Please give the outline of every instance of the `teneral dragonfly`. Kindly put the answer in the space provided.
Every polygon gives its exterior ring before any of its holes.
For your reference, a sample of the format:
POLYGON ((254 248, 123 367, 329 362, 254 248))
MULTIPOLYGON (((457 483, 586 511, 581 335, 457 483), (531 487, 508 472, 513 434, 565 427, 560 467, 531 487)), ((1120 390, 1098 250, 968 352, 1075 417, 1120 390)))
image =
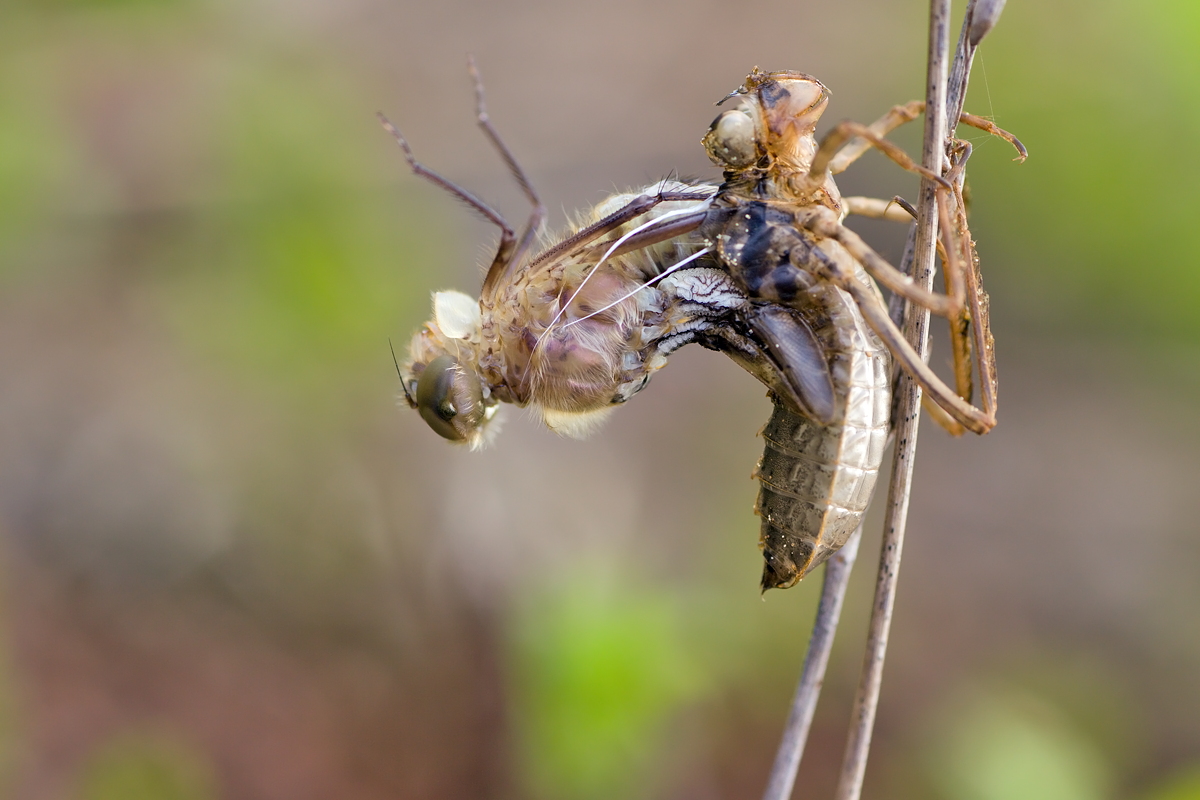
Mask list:
POLYGON ((670 236, 672 220, 704 213, 717 187, 664 181, 635 193, 614 195, 592 209, 558 243, 516 265, 505 265, 503 278, 487 282, 480 300, 452 290, 435 293, 433 317, 414 336, 401 376, 407 399, 436 432, 448 439, 477 447, 489 439, 492 418, 501 403, 532 407, 550 429, 573 438, 587 435, 618 405, 643 388, 672 352, 693 340, 745 303, 730 276, 716 268, 710 249, 694 237, 670 236))
MULTIPOLYGON (((714 246, 697 233, 719 188, 714 184, 664 180, 635 192, 611 196, 582 215, 562 236, 534 252, 545 210, 520 167, 491 125, 477 73, 471 64, 476 83, 478 122, 531 202, 533 211, 520 237, 491 207, 416 161, 404 137, 384 118, 384 126, 395 136, 414 172, 459 197, 502 230, 499 247, 484 279, 479 299, 454 291, 435 292, 433 317, 415 334, 400 373, 405 397, 435 432, 452 441, 480 447, 495 429, 492 420, 501 403, 532 407, 551 429, 568 436, 585 436, 614 408, 643 388, 672 352, 688 342, 733 339, 734 319, 752 328, 756 312, 729 274, 718 267, 714 246), (724 337, 715 332, 727 328, 732 332, 724 337)), ((767 358, 753 343, 739 343, 738 359, 770 383, 774 379, 767 358)))

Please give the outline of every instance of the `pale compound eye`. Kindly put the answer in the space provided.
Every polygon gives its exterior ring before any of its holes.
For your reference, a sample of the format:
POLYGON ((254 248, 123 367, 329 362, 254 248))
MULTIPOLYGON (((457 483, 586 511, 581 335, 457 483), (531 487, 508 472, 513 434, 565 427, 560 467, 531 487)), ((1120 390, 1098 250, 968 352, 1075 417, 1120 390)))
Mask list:
POLYGON ((418 380, 415 396, 418 410, 422 418, 439 435, 449 440, 459 442, 473 442, 477 440, 485 417, 481 385, 477 376, 470 370, 463 369, 455 359, 448 355, 442 355, 431 361, 422 372, 418 380))
POLYGON ((735 169, 749 167, 759 160, 759 154, 755 122, 744 109, 729 109, 716 118, 702 141, 711 160, 717 165, 735 169))
POLYGON ((422 372, 417 384, 416 399, 420 415, 435 432, 447 439, 458 441, 463 438, 451 423, 457 413, 451 395, 456 368, 456 361, 446 354, 431 361, 422 372))

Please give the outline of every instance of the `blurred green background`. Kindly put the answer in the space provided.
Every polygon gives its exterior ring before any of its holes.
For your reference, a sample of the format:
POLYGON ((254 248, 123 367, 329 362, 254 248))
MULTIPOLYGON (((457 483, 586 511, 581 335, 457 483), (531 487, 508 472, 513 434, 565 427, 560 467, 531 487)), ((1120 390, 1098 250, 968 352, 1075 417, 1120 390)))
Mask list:
MULTIPOLYGON (((475 290, 495 232, 411 174, 373 112, 391 115, 424 161, 522 219, 523 199, 474 125, 466 53, 482 65, 493 118, 562 225, 568 211, 671 173, 713 177, 698 142, 718 100, 754 66, 815 73, 834 91, 828 117, 868 121, 922 89, 926 7, 916 2, 579 3, 376 0, 11 0, 0 8, 0 529, 3 558, 0 642, 0 796, 25 799, 381 798, 746 798, 761 794, 815 608, 818 580, 760 599, 751 471, 769 406, 755 382, 715 354, 690 349, 588 443, 560 441, 515 411, 494 448, 475 455, 450 448, 397 402, 388 338, 403 348, 437 288, 475 290)), ((1004 143, 975 136, 973 225, 991 292, 1002 383, 1001 425, 987 438, 957 441, 925 426, 891 650, 865 797, 961 800, 1189 800, 1200 797, 1199 447, 1200 279, 1192 243, 1200 162, 1200 9, 1185 0, 1013 2, 978 58, 967 108, 1021 135, 1032 156, 1018 167, 1004 143)), ((799 784, 798 797, 830 796, 862 652, 879 522, 872 516, 799 784)), ((911 178, 870 154, 840 181, 846 193, 913 194, 911 178)), ((861 230, 894 258, 903 232, 865 223, 861 230)), ((916 150, 916 125, 896 138, 916 150)))

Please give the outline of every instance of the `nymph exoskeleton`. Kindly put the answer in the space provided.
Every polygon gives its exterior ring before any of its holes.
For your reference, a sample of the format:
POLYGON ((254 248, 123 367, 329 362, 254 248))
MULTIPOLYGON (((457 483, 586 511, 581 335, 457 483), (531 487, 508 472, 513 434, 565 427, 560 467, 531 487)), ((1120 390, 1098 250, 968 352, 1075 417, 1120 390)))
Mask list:
MULTIPOLYGON (((882 136, 921 112, 920 103, 896 107, 872 126, 841 122, 817 145, 814 130, 830 95, 816 78, 793 72, 764 73, 756 69, 731 97, 736 103, 717 117, 703 141, 712 160, 724 168, 724 178, 701 232, 751 303, 774 303, 791 308, 790 356, 781 368, 796 372, 800 398, 776 396, 776 410, 763 433, 767 446, 757 474, 762 483, 757 509, 763 518, 764 588, 790 586, 842 545, 861 521, 875 483, 889 426, 889 354, 924 387, 932 401, 936 419, 952 432, 986 433, 995 423, 995 375, 986 299, 978 283, 977 260, 966 226, 959 178, 969 149, 956 147, 947 177, 925 171, 882 136), (948 295, 927 291, 885 261, 841 221, 850 213, 906 219, 902 204, 841 196, 832 178, 873 145, 901 166, 941 183, 940 213, 948 295), (908 345, 885 308, 872 277, 900 296, 950 319, 958 394, 945 385, 908 345), (971 406, 971 349, 968 328, 974 327, 976 361, 984 391, 984 409, 971 406)), ((1009 140, 1025 156, 1019 141, 984 119, 963 114, 962 121, 1009 140)))
MULTIPOLYGON (((711 219, 718 220, 723 207, 731 220, 748 208, 771 210, 790 218, 792 232, 775 231, 771 237, 790 236, 800 247, 789 248, 776 241, 778 264, 746 256, 723 243, 720 258, 752 297, 790 304, 797 284, 814 279, 837 285, 855 298, 870 326, 939 407, 960 424, 977 433, 986 433, 995 423, 994 399, 985 390, 983 410, 970 405, 969 389, 960 396, 943 383, 906 344, 875 294, 853 273, 856 264, 891 291, 952 321, 956 335, 973 325, 986 335, 987 320, 972 314, 981 291, 970 282, 976 259, 966 226, 961 191, 955 180, 970 149, 960 142, 950 173, 945 177, 928 173, 883 136, 923 111, 921 102, 898 106, 871 126, 842 121, 818 145, 813 130, 828 102, 829 91, 814 77, 792 72, 767 73, 755 70, 733 95, 737 104, 717 117, 703 141, 711 159, 725 169, 725 180, 715 201, 711 219), (941 245, 946 267, 947 295, 926 291, 887 262, 841 222, 850 212, 907 221, 911 218, 900 204, 862 198, 842 198, 832 178, 873 145, 904 168, 925 175, 941 184, 941 245)), ((1026 151, 1014 137, 983 118, 963 113, 960 121, 1011 141, 1023 159, 1026 151)), ((983 384, 993 385, 992 366, 984 348, 975 349, 983 384)), ((970 346, 955 349, 956 358, 971 358, 970 346)), ((970 363, 955 372, 970 376, 970 363)), ((724 232, 710 233, 718 241, 724 232)))

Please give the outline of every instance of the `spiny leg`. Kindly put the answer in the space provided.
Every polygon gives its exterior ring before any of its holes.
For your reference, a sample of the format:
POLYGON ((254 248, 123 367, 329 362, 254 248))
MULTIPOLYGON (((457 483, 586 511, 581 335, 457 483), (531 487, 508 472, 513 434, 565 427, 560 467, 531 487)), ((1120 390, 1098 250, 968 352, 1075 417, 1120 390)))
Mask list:
POLYGON ((994 340, 990 327, 990 299, 982 287, 979 265, 979 259, 973 245, 968 238, 970 257, 966 272, 968 306, 971 316, 974 349, 980 375, 979 380, 984 411, 995 418, 998 406, 998 381, 996 369, 994 340))
MULTIPOLYGON (((922 394, 922 406, 935 422, 952 435, 960 436, 966 429, 934 402, 929 394, 922 394)), ((887 314, 893 325, 899 328, 903 327, 905 315, 910 306, 907 300, 899 294, 892 293, 887 304, 887 314)), ((892 408, 890 416, 894 430, 900 396, 898 385, 901 370, 898 368, 894 370, 891 382, 892 408)), ((915 225, 911 225, 907 236, 904 254, 899 262, 903 265, 911 266, 913 262, 913 251, 915 244, 915 225)), ((878 204, 877 208, 882 208, 886 201, 867 198, 859 198, 878 204)), ((946 253, 938 241, 938 249, 944 263, 946 253)), ((911 210, 912 217, 916 217, 915 210, 911 210)), ((901 269, 907 276, 911 273, 901 269)), ((955 321, 951 320, 950 325, 954 325, 955 321)))
POLYGON ((413 173, 455 196, 495 225, 501 229, 501 238, 491 265, 488 271, 489 276, 496 272, 501 272, 511 259, 516 242, 513 230, 499 213, 473 194, 418 162, 415 158, 407 141, 395 126, 380 112, 376 113, 383 126, 395 139, 401 148, 413 173))
MULTIPOLYGON (((901 196, 896 196, 889 201, 880 198, 856 197, 842 197, 844 207, 847 215, 854 215, 894 222, 909 223, 914 223, 917 215, 916 209, 901 196)), ((937 243, 938 252, 944 264, 948 255, 940 239, 937 243)), ((894 320, 897 315, 892 314, 894 320)))
MULTIPOLYGON (((967 429, 938 405, 929 393, 923 393, 921 399, 921 406, 936 424, 952 436, 960 437, 967 429)), ((898 380, 893 383, 893 391, 895 391, 898 380)))
MULTIPOLYGON (((896 196, 889 201, 878 198, 853 196, 841 198, 847 215, 853 215, 893 222, 912 223, 916 220, 916 209, 901 196, 896 196)), ((937 244, 939 255, 944 263, 946 259, 946 251, 940 239, 937 244)))
MULTIPOLYGON (((504 269, 500 274, 493 274, 496 264, 489 271, 484 282, 483 295, 488 296, 503 282, 503 278, 520 262, 531 246, 545 219, 546 211, 526 175, 491 123, 486 106, 484 86, 473 56, 468 56, 468 67, 475 86, 478 124, 498 151, 513 176, 533 206, 529 220, 504 269)), ((536 263, 541 263, 565 252, 564 247, 582 247, 664 201, 708 199, 709 193, 660 192, 649 202, 639 203, 640 197, 603 220, 578 232, 573 236, 538 256, 536 263)), ((672 222, 645 232, 638 241, 626 243, 615 255, 653 244, 693 230, 699 223, 698 219, 672 220, 672 222)))
MULTIPOLYGON (((818 274, 848 292, 858 304, 868 324, 889 348, 899 363, 929 394, 934 402, 965 427, 982 435, 995 426, 995 418, 961 398, 937 376, 912 347, 892 321, 876 292, 843 270, 837 262, 818 248, 813 248, 814 262, 810 264, 797 264, 798 269, 815 269, 818 274)), ((793 250, 793 254, 801 252, 798 248, 793 250)))
POLYGON ((858 196, 844 196, 842 200, 846 213, 870 218, 903 223, 912 223, 916 217, 916 209, 899 195, 889 200, 858 196))
POLYGON ((962 309, 958 315, 949 319, 951 349, 956 389, 959 395, 969 402, 972 398, 972 374, 968 330, 970 322, 966 309, 966 291, 964 267, 967 258, 963 250, 961 231, 952 223, 948 196, 940 193, 937 199, 939 246, 944 255, 943 276, 946 292, 963 303, 962 309))
POLYGON ((952 195, 939 195, 938 200, 940 246, 943 252, 947 292, 964 299, 964 307, 959 317, 950 319, 950 336, 956 387, 960 396, 970 402, 973 398, 972 373, 972 349, 975 354, 974 363, 978 366, 984 412, 993 417, 996 413, 996 381, 994 359, 994 345, 991 338, 986 295, 982 292, 978 263, 967 221, 962 189, 967 161, 973 149, 969 142, 956 141, 950 151, 951 166, 946 176, 955 187, 952 195))
POLYGON ((1021 163, 1028 157, 1028 151, 1015 135, 997 126, 987 118, 963 112, 959 119, 960 123, 970 126, 1006 141, 1017 150, 1018 156, 1012 160, 1021 163))
MULTIPOLYGON (((958 395, 969 401, 972 397, 972 349, 977 355, 980 381, 983 386, 983 406, 985 413, 995 417, 995 373, 990 333, 987 321, 987 296, 980 291, 975 255, 966 221, 960 180, 971 151, 970 143, 960 141, 951 154, 952 166, 945 177, 955 186, 953 195, 939 194, 939 222, 941 238, 936 245, 944 267, 948 294, 964 298, 964 307, 958 316, 949 318, 953 370, 958 395), (975 341, 972 348, 972 333, 975 341)), ((879 198, 847 197, 842 199, 848 213, 886 220, 912 222, 916 212, 900 197, 888 201, 879 198)), ((954 435, 961 435, 964 428, 925 395, 922 404, 938 424, 954 435)), ((889 309, 889 318, 899 326, 904 296, 895 293, 889 309), (901 301, 901 306, 893 308, 897 300, 901 301)))
POLYGON ((839 223, 834 212, 822 206, 813 206, 797 216, 798 225, 823 237, 837 241, 877 280, 890 290, 929 309, 933 313, 949 318, 956 316, 962 311, 962 301, 958 298, 929 291, 918 285, 908 276, 887 262, 853 231, 839 223))
MULTIPOLYGON (((858 197, 843 197, 843 206, 848 214, 894 222, 913 223, 916 218, 916 209, 899 195, 888 201, 880 198, 858 197)), ((947 260, 947 252, 941 240, 936 243, 938 253, 944 266, 947 260)), ((888 311, 893 320, 898 319, 898 314, 888 311)), ((894 292, 893 297, 903 300, 903 296, 894 292)))
POLYGON ((987 433, 997 423, 993 415, 975 407, 960 397, 936 375, 911 347, 891 321, 877 296, 851 276, 845 276, 845 280, 837 282, 858 302, 868 324, 888 346, 903 368, 908 371, 929 395, 933 401, 951 417, 968 429, 978 434, 987 433))
POLYGON ((489 297, 502 282, 504 277, 529 251, 541 228, 546 216, 546 210, 528 178, 492 124, 486 107, 484 86, 473 56, 468 56, 468 68, 474 84, 476 99, 476 112, 478 124, 498 152, 532 206, 531 213, 520 238, 506 262, 498 264, 495 260, 484 279, 482 294, 489 297))
MULTIPOLYGON (((970 320, 965 304, 960 314, 948 320, 952 365, 957 395, 970 403, 973 395, 972 376, 971 343, 969 336, 970 320)), ((957 239, 951 235, 952 227, 949 219, 948 198, 943 193, 938 196, 939 233, 947 238, 946 242, 939 241, 937 245, 942 257, 944 278, 948 292, 960 294, 967 292, 962 263, 963 254, 960 250, 961 238, 957 239)), ((938 405, 931 394, 924 393, 920 404, 936 423, 953 436, 961 436, 965 427, 938 405)), ((985 402, 983 413, 995 419, 995 409, 985 402)), ((890 315, 891 320, 895 323, 895 315, 890 315)))
POLYGON ((926 168, 915 161, 897 145, 872 131, 869 127, 853 121, 844 121, 839 123, 823 137, 814 156, 809 170, 804 180, 804 187, 811 190, 822 186, 830 173, 832 159, 854 138, 864 139, 869 146, 877 149, 902 168, 934 181, 947 190, 951 188, 949 184, 941 175, 926 168))
MULTIPOLYGON (((969 285, 963 286, 964 264, 970 261, 963 243, 968 234, 965 228, 965 215, 960 221, 956 216, 957 228, 951 228, 948 196, 940 194, 938 199, 940 230, 947 240, 940 239, 935 245, 942 262, 947 284, 947 294, 966 302, 965 295, 970 289, 969 285), (957 230, 957 237, 951 236, 950 231, 957 230)), ((898 196, 889 201, 878 198, 856 197, 843 198, 847 213, 890 221, 913 223, 916 216, 916 210, 902 198, 898 196)), ((965 310, 956 318, 949 318, 957 387, 960 395, 969 400, 971 396, 970 346, 966 338, 969 319, 965 310)), ((900 311, 889 307, 889 317, 899 324, 900 311)), ((961 209, 961 194, 956 184, 955 197, 960 203, 954 208, 961 209)), ((954 183, 954 169, 946 176, 954 183)), ((903 295, 893 294, 894 299, 904 301, 903 295)))
MULTIPOLYGON (((868 129, 878 136, 883 137, 905 124, 914 120, 923 113, 925 105, 924 101, 912 101, 905 104, 895 106, 877 120, 869 125, 868 129)), ((871 143, 865 139, 856 138, 845 145, 830 162, 830 170, 832 174, 840 174, 872 147, 871 143)))
MULTIPOLYGON (((952 435, 960 436, 965 432, 965 428, 934 403, 928 394, 922 394, 922 406, 935 422, 952 435)), ((894 293, 889 298, 887 309, 888 317, 897 328, 903 328, 905 314, 910 306, 907 300, 901 295, 894 293)), ((894 430, 900 396, 898 385, 901 369, 893 370, 892 383, 892 410, 890 416, 894 430)), ((910 224, 904 254, 900 261, 900 265, 912 266, 916 227, 910 224)), ((900 197, 894 199, 902 203, 914 220, 917 212, 900 197)), ((946 256, 946 252, 939 241, 938 250, 944 264, 946 256)), ((886 201, 861 198, 883 206, 886 201)), ((909 271, 902 268, 905 275, 912 275, 909 271)), ((950 320, 951 327, 955 326, 955 320, 950 320)))
MULTIPOLYGON (((969 313, 971 283, 963 277, 970 259, 967 252, 968 233, 965 227, 965 215, 957 215, 951 225, 951 196, 956 201, 955 212, 961 209, 961 195, 957 179, 962 173, 965 157, 959 158, 960 150, 955 152, 956 162, 946 176, 956 188, 953 196, 940 192, 938 198, 940 238, 936 245, 942 261, 948 294, 964 300, 964 306, 958 315, 949 318, 951 348, 956 390, 960 396, 969 401, 972 397, 972 374, 970 322, 974 315, 969 313)), ((915 210, 899 196, 888 202, 880 198, 850 197, 843 200, 847 212, 873 218, 912 223, 915 218, 915 210)), ((925 395, 923 405, 938 424, 953 435, 961 435, 965 429, 925 395)), ((898 326, 902 323, 904 296, 893 293, 888 311, 890 319, 898 326)), ((994 416, 994 409, 985 401, 985 410, 994 416)), ((963 142, 967 156, 970 147, 963 142)), ((986 369, 981 362, 981 376, 986 369)))
MULTIPOLYGON (((964 277, 967 307, 964 311, 968 316, 972 334, 976 361, 978 368, 983 410, 994 417, 997 411, 998 382, 996 372, 994 342, 990 327, 990 311, 989 298, 983 290, 978 257, 968 226, 965 203, 962 193, 966 162, 973 150, 968 142, 959 142, 950 154, 952 165, 948 174, 955 186, 954 195, 955 201, 955 235, 962 249, 964 262, 962 273, 964 277)), ((968 340, 966 347, 969 354, 972 342, 968 340)))
MULTIPOLYGON (((905 124, 914 120, 924 112, 925 105, 924 101, 912 101, 906 104, 895 106, 879 119, 867 127, 877 136, 882 137, 905 124)), ((976 128, 1003 139, 1011 144, 1019 152, 1016 160, 1022 161, 1027 157, 1027 152, 1022 143, 1011 133, 997 126, 986 118, 971 114, 964 113, 960 115, 959 122, 976 128)), ((847 143, 830 163, 831 174, 840 174, 872 147, 872 142, 860 138, 847 143)))

